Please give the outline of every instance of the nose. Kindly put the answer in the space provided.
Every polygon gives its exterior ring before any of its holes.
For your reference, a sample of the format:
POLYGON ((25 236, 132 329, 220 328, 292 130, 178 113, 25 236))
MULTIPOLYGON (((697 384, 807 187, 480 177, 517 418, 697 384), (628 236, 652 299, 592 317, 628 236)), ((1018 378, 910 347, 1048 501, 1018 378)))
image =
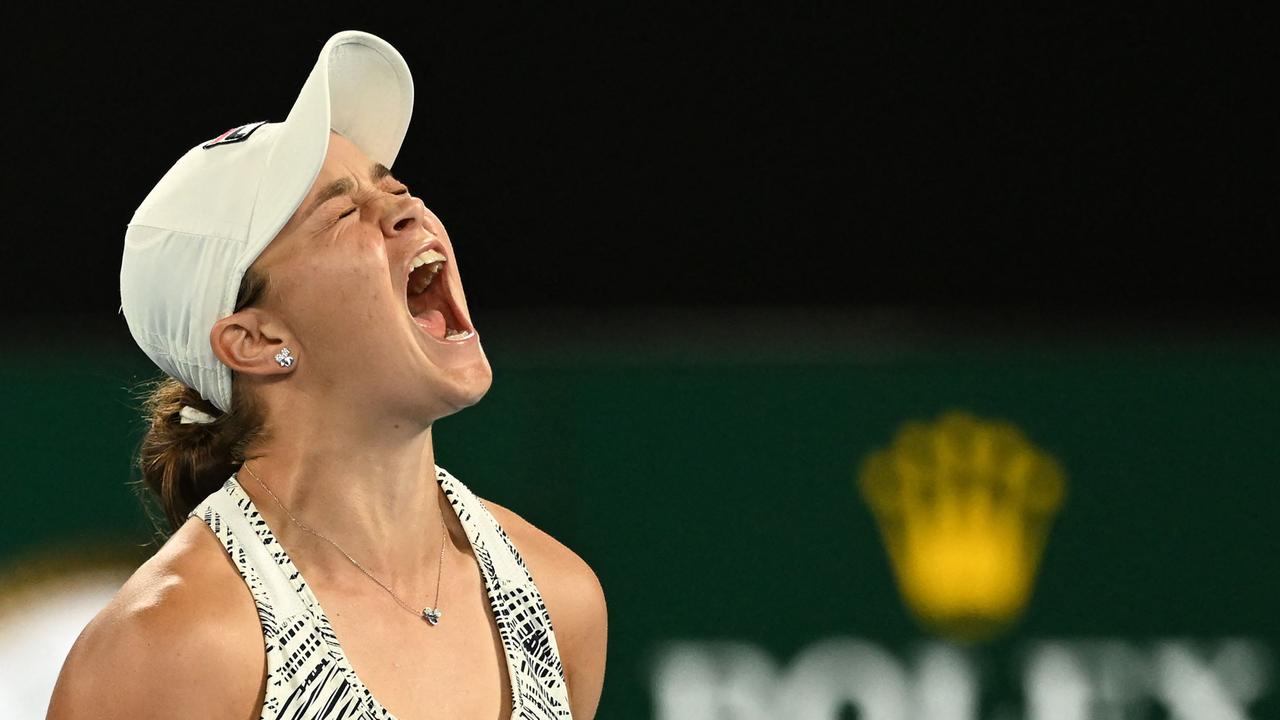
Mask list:
POLYGON ((384 236, 391 237, 407 232, 411 232, 417 226, 422 224, 424 219, 422 203, 416 198, 407 194, 391 196, 384 209, 380 222, 384 236))

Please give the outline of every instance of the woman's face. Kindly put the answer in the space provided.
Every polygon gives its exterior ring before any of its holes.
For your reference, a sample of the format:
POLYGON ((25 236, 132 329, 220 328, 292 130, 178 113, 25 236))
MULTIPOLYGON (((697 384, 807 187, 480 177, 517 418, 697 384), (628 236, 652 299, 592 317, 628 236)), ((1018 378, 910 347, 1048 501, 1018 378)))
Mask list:
POLYGON ((299 209, 253 265, 269 274, 272 291, 257 307, 274 312, 283 321, 298 364, 293 372, 308 375, 304 384, 320 394, 335 393, 350 401, 429 422, 476 403, 490 387, 493 374, 470 319, 454 249, 441 221, 405 186, 343 136, 331 132, 328 153, 318 176, 299 209))

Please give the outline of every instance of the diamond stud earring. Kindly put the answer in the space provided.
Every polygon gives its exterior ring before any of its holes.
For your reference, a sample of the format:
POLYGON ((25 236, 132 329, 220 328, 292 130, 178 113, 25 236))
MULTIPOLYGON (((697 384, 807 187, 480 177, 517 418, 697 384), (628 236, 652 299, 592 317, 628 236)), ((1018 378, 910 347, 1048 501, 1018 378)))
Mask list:
POLYGON ((295 359, 290 350, 287 346, 281 349, 274 357, 274 360, 282 367, 288 368, 294 363, 295 359))

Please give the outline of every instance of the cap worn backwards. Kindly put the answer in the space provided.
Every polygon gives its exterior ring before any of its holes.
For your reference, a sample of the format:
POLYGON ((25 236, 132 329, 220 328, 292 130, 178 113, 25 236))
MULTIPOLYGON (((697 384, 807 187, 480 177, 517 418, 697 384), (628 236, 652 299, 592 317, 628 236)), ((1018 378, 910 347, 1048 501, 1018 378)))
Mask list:
POLYGON ((211 333, 215 321, 232 313, 243 275, 302 203, 318 175, 327 152, 330 128, 344 135, 372 159, 391 168, 400 149, 413 111, 413 82, 404 58, 387 42, 367 33, 346 30, 329 38, 286 119, 279 123, 261 121, 235 127, 190 149, 165 174, 138 207, 126 229, 121 271, 121 309, 134 340, 160 369, 193 388, 224 413, 231 411, 231 370, 212 352, 211 333))

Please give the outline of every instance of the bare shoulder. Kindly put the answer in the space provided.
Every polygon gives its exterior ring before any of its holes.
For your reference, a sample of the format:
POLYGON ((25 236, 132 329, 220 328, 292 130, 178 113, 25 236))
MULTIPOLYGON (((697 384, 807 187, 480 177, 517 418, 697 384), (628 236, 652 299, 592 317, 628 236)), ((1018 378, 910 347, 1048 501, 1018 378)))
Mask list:
POLYGON ((602 690, 607 642, 607 608, 603 588, 593 569, 575 552, 516 513, 490 500, 482 498, 483 502, 516 546, 530 571, 547 607, 564 667, 574 717, 586 720, 594 717, 602 690))
POLYGON ((245 719, 258 717, 265 673, 264 643, 253 598, 216 537, 204 523, 193 517, 129 578, 113 598, 81 632, 63 665, 50 702, 49 720, 77 720, 81 718, 152 718, 245 719))
POLYGON ((544 583, 551 589, 566 585, 577 591, 589 589, 593 585, 599 587, 598 579, 590 565, 571 549, 515 512, 491 500, 481 500, 515 544, 542 592, 544 583))

